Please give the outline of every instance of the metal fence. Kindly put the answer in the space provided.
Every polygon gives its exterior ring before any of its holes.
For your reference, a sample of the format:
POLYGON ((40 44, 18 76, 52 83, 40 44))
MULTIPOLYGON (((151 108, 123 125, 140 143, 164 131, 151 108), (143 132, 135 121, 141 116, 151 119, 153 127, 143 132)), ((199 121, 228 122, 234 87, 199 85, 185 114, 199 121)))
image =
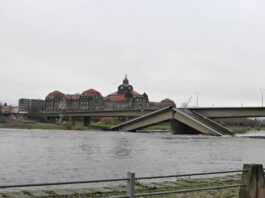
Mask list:
POLYGON ((0 185, 0 189, 9 188, 31 187, 44 186, 64 185, 71 184, 81 184, 111 182, 126 181, 127 183, 126 191, 126 195, 121 196, 117 196, 105 197, 106 198, 129 198, 150 196, 157 195, 161 195, 181 193, 187 193, 192 192, 212 190, 216 190, 230 188, 240 187, 239 198, 258 198, 265 197, 265 187, 264 176, 263 172, 264 170, 262 165, 252 164, 246 164, 242 170, 222 171, 215 172, 197 173, 186 174, 166 175, 161 176, 139 177, 135 177, 135 173, 129 171, 126 178, 111 179, 93 180, 84 181, 62 182, 43 183, 33 184, 8 185, 0 185), (157 192, 143 193, 136 194, 134 189, 136 181, 143 180, 160 179, 169 178, 190 177, 208 175, 225 174, 229 173, 242 173, 241 182, 240 184, 236 184, 221 186, 214 186, 201 188, 166 191, 157 192))

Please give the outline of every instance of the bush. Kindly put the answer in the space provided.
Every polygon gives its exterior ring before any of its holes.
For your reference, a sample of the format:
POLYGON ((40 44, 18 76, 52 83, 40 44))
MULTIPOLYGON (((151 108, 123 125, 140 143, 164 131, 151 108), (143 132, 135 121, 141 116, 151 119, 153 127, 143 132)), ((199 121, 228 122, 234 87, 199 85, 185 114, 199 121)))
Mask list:
POLYGON ((118 121, 117 117, 103 117, 105 118, 101 118, 100 122, 101 124, 110 125, 115 125, 119 122, 118 121))
POLYGON ((61 127, 62 125, 62 129, 68 130, 72 129, 72 124, 69 122, 64 121, 63 123, 62 121, 61 127))

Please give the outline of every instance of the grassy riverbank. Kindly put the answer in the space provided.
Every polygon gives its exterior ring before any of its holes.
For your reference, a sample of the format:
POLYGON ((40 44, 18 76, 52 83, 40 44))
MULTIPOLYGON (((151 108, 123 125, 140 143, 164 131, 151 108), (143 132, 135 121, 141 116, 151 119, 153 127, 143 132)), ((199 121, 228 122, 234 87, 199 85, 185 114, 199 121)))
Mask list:
MULTIPOLYGON (((110 128, 115 125, 111 125, 100 123, 91 123, 89 127, 85 127, 80 124, 81 125, 70 126, 72 125, 58 125, 50 123, 32 122, 23 123, 19 123, 11 122, 13 123, 7 122, 9 123, 0 123, 0 128, 4 128, 25 129, 35 129, 56 130, 87 130, 91 129, 98 130, 110 130, 110 128)), ((238 134, 239 133, 244 133, 250 131, 257 131, 264 130, 265 132, 265 128, 260 128, 240 127, 226 127, 228 128, 233 132, 238 134)), ((140 131, 170 131, 170 125, 168 124, 159 124, 157 125, 151 126, 143 129, 140 131)))
MULTIPOLYGON (((42 122, 34 120, 21 119, 17 120, 13 120, 8 117, 2 116, 0 116, 1 119, 6 120, 6 123, 0 123, 0 128, 6 128, 27 129, 37 129, 58 130, 86 130, 90 129, 103 130, 110 130, 111 127, 115 125, 116 124, 108 124, 100 122, 91 122, 90 126, 88 127, 84 127, 82 121, 76 121, 74 126, 70 125, 72 124, 68 122, 66 122, 63 124, 59 125, 52 123, 42 122)), ((145 129, 142 130, 170 130, 170 125, 166 123, 164 124, 165 123, 145 128, 145 129)))
MULTIPOLYGON (((207 188, 205 187, 222 186, 235 184, 239 184, 241 175, 231 175, 229 176, 206 178, 198 178, 192 179, 188 178, 178 179, 174 181, 168 181, 148 183, 142 183, 138 181, 135 184, 135 194, 148 193, 160 192, 190 189, 207 188)), ((15 197, 38 198, 87 198, 107 196, 115 196, 124 195, 126 192, 126 185, 119 185, 115 186, 111 186, 106 186, 94 188, 68 189, 41 190, 35 191, 25 190, 18 192, 4 193, 0 193, 0 197, 10 198, 15 197)), ((188 193, 172 194, 160 196, 151 196, 153 197, 176 198, 196 198, 200 197, 207 198, 219 198, 238 197, 239 192, 239 188, 228 188, 230 189, 225 189, 204 191, 188 193)))
MULTIPOLYGON (((91 129, 98 130, 108 130, 117 123, 113 124, 110 124, 99 121, 100 122, 91 122, 90 126, 88 127, 84 127, 82 121, 76 121, 74 126, 71 125, 71 123, 67 122, 61 125, 59 125, 52 123, 43 122, 32 120, 25 120, 21 119, 17 120, 13 120, 5 116, 1 115, 0 114, 0 119, 2 120, 6 120, 6 123, 0 123, 0 128, 6 128, 27 129, 36 129, 57 130, 87 130, 91 129)), ((265 128, 259 127, 254 127, 232 126, 225 126, 230 130, 235 133, 244 133, 248 131, 255 131, 264 130, 265 132, 265 128)), ((141 131, 170 131, 170 124, 169 122, 167 123, 162 123, 142 129, 141 131)))
MULTIPOLYGON (((0 128, 6 128, 25 129, 41 129, 54 130, 58 130, 67 129, 70 128, 65 125, 57 125, 53 123, 42 122, 34 120, 22 119, 13 120, 10 118, 5 116, 1 116, 0 119, 7 121, 4 123, 0 123, 0 128)), ((83 128, 79 126, 71 126, 70 129, 77 130, 82 130, 83 128)))

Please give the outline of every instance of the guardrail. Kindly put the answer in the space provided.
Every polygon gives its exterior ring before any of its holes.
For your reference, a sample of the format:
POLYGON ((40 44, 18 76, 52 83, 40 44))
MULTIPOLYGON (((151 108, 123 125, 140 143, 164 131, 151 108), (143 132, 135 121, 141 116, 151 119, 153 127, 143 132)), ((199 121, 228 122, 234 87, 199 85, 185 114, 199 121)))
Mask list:
POLYGON ((265 198, 265 193, 264 170, 262 164, 244 164, 243 170, 221 171, 216 172, 196 173, 187 174, 167 175, 161 176, 139 177, 135 177, 135 173, 128 172, 126 178, 113 179, 91 180, 85 181, 63 182, 42 183, 34 184, 7 185, 1 185, 0 189, 7 188, 31 187, 42 186, 63 185, 72 184, 76 184, 97 183, 108 182, 127 181, 126 195, 121 196, 117 196, 105 197, 106 198, 127 198, 142 197, 156 195, 162 195, 180 193, 184 193, 200 191, 215 190, 230 188, 240 187, 239 198, 265 198), (187 177, 209 175, 221 174, 234 173, 238 173, 242 173, 241 182, 240 184, 235 184, 223 186, 214 186, 202 188, 192 189, 188 189, 168 191, 156 192, 145 193, 135 194, 134 188, 135 184, 135 181, 141 180, 171 178, 187 177))

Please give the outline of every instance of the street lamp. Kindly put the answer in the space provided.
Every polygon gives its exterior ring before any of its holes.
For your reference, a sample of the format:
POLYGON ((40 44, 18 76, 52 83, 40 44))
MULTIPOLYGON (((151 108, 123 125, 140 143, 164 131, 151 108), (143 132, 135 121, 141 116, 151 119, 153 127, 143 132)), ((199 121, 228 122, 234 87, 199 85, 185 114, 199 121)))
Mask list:
POLYGON ((261 96, 262 104, 261 102, 263 108, 263 91, 265 91, 265 89, 260 89, 262 88, 258 89, 261 91, 261 96))

